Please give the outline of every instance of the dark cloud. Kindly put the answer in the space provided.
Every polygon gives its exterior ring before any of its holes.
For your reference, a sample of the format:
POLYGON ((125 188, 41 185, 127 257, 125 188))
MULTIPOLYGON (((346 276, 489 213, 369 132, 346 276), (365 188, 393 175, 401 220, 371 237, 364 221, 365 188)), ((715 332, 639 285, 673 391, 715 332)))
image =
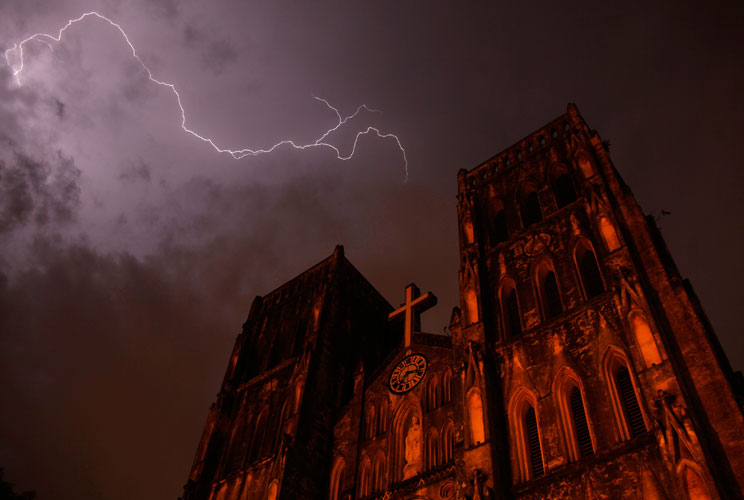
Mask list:
POLYGON ((203 56, 203 61, 205 66, 218 74, 222 73, 228 67, 237 62, 239 58, 239 54, 233 43, 228 40, 220 40, 210 44, 203 56))
POLYGON ((60 152, 50 162, 37 160, 21 152, 16 151, 7 160, 0 157, 0 233, 6 233, 26 224, 38 226, 66 224, 74 220, 80 201, 80 171, 70 158, 65 158, 60 152))
POLYGON ((126 182, 142 181, 149 182, 151 179, 151 167, 141 159, 140 159, 135 162, 133 162, 124 167, 118 176, 119 179, 126 182))
POLYGON ((441 332, 457 299, 456 171, 484 160, 564 111, 567 101, 576 101, 590 125, 612 141, 614 162, 647 212, 672 211, 663 221, 664 234, 683 274, 690 276, 736 368, 742 367, 740 287, 744 272, 738 249, 744 244, 742 151, 744 71, 740 5, 613 5, 595 2, 531 5, 476 2, 454 8, 420 2, 315 4, 222 2, 198 3, 105 0, 92 6, 69 0, 48 6, 38 0, 0 5, 0 34, 52 29, 82 9, 99 8, 125 19, 140 53, 160 78, 176 83, 194 129, 232 144, 263 144, 287 136, 316 137, 318 126, 333 126, 334 115, 309 97, 326 96, 346 114, 364 101, 385 113, 365 114, 331 137, 347 152, 356 126, 372 123, 400 135, 409 157, 409 184, 403 184, 402 158, 392 142, 364 136, 352 161, 340 162, 329 151, 280 152, 235 162, 179 129, 179 111, 170 91, 150 83, 119 37, 100 21, 78 26, 52 53, 44 46, 29 51, 29 83, 19 88, 5 65, 0 66, 0 237, 25 230, 36 238, 25 250, 25 266, 0 255, 0 403, 11 410, 0 412, 0 464, 20 489, 37 489, 42 498, 176 498, 185 480, 207 411, 218 387, 235 336, 256 294, 264 294, 331 253, 342 242, 350 259, 393 304, 402 300, 403 286, 412 281, 438 294, 440 305, 423 317, 425 330, 441 332))

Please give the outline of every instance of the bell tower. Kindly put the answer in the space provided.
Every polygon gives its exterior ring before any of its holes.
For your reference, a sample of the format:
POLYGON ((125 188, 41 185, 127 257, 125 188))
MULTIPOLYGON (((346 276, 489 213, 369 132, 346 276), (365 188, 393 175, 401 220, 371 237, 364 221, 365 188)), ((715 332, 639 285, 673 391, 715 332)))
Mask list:
POLYGON ((558 490, 573 498, 626 498, 622 492, 643 491, 643 498, 740 498, 744 481, 744 420, 732 384, 733 374, 690 284, 681 277, 652 218, 645 216, 610 160, 608 148, 571 103, 565 114, 471 170, 458 172, 459 266, 460 306, 454 310, 451 329, 463 372, 464 418, 469 436, 463 449, 463 460, 483 473, 482 481, 499 495, 517 498, 551 498, 558 490), (482 407, 483 421, 472 418, 482 407))

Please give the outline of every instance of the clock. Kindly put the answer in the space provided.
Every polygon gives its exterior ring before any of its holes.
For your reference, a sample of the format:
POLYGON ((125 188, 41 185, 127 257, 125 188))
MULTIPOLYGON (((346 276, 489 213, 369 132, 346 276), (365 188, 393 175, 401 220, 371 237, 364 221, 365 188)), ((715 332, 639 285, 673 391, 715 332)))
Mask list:
POLYGON ((411 354, 400 361, 391 374, 389 381, 389 388, 394 393, 401 394, 409 391, 417 385, 423 378, 426 372, 428 363, 426 357, 421 354, 411 354))

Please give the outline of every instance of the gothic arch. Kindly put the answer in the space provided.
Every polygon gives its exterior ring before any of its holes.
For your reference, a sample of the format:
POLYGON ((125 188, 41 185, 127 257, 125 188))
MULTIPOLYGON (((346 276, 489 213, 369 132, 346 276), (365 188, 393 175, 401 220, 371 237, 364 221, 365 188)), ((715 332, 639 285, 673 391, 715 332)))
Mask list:
POLYGON ((621 247, 620 241, 614 226, 609 217, 603 214, 600 214, 597 224, 598 229, 606 248, 607 252, 610 253, 621 247))
POLYGON ((501 280, 499 288, 498 297, 501 314, 501 318, 502 328, 504 333, 503 337, 504 339, 517 337, 522 331, 522 319, 520 303, 517 290, 516 281, 509 276, 504 276, 501 280))
POLYGON ((454 422, 450 419, 448 419, 442 430, 441 439, 441 459, 442 463, 446 463, 454 459, 454 422))
POLYGON ((447 367, 444 372, 442 379, 442 399, 443 405, 452 401, 452 373, 449 367, 447 367))
POLYGON ((660 364, 662 360, 652 332, 650 324, 646 316, 642 310, 635 308, 628 315, 628 321, 639 351, 646 367, 650 367, 656 364, 660 364))
POLYGON ((558 371, 553 384, 553 393, 556 405, 559 411, 560 421, 568 457, 571 462, 592 454, 596 448, 596 440, 589 416, 585 390, 582 381, 572 369, 565 365, 558 371))
POLYGON ((437 429, 432 425, 427 432, 426 441, 426 470, 436 468, 441 462, 440 458, 439 433, 437 429))
POLYGON ((688 500, 712 500, 716 498, 711 495, 709 486, 704 478, 705 476, 699 466, 693 462, 687 459, 683 459, 677 466, 677 475, 688 500))
POLYGON ((365 453, 360 462, 359 473, 359 477, 357 489, 357 498, 362 498, 368 496, 372 490, 372 468, 370 459, 365 453))
POLYGON ((585 300, 589 300, 599 295, 605 291, 605 286, 597 255, 593 245, 586 237, 580 237, 575 245, 573 254, 575 269, 579 279, 585 300))
POLYGON ((372 492, 378 492, 384 490, 386 486, 386 479, 385 456, 383 451, 379 450, 376 454, 373 467, 372 486, 372 492))
POLYGON ((379 406, 378 412, 377 425, 377 433, 381 434, 387 431, 388 423, 389 404, 387 398, 383 398, 379 406))
POLYGON ((483 401, 479 387, 473 387, 468 391, 466 399, 466 404, 468 420, 468 428, 469 446, 475 446, 484 443, 486 439, 485 430, 485 425, 483 401))
POLYGON ((649 421, 644 409, 640 391, 631 365, 628 356, 620 349, 615 346, 608 346, 603 358, 602 367, 602 373, 605 380, 615 417, 618 441, 628 440, 646 431, 649 427, 649 421))
POLYGON ((534 263, 532 275, 536 293, 537 301, 540 306, 543 319, 546 321, 562 313, 564 308, 563 304, 562 291, 553 260, 546 255, 543 255, 534 263))
POLYGON ((374 402, 368 402, 365 406, 364 429, 364 435, 365 439, 372 439, 375 435, 376 427, 375 429, 376 422, 375 418, 376 414, 376 410, 374 402))
POLYGON ((479 317, 478 298, 476 290, 473 284, 469 283, 465 289, 463 294, 467 324, 468 326, 479 322, 479 317))
POLYGON ((270 484, 268 488, 267 487, 267 492, 265 498, 267 500, 276 500, 278 496, 278 491, 279 487, 277 478, 276 480, 275 478, 270 484))
POLYGON ((392 434, 391 439, 392 443, 389 469, 391 481, 401 480, 414 475, 422 471, 423 461, 423 451, 422 412, 420 401, 410 394, 401 401, 395 411, 391 429, 392 434), (418 431, 413 430, 415 422, 418 426, 418 431), (407 450, 411 462, 406 461, 407 450), (416 432, 418 432, 418 445, 416 441, 416 432))
POLYGON ((512 450, 513 460, 517 465, 514 469, 515 482, 523 482, 538 476, 544 472, 544 455, 542 451, 542 439, 540 429, 540 422, 536 395, 521 386, 513 395, 508 406, 511 440, 514 445, 512 450), (534 431, 527 418, 531 408, 535 421, 534 431))
POLYGON ((335 458, 331 471, 331 475, 329 493, 329 500, 340 500, 340 495, 343 488, 343 482, 346 463, 343 457, 339 456, 335 458))
POLYGON ((431 373, 427 386, 426 395, 426 399, 427 403, 426 406, 429 411, 433 410, 439 407, 441 402, 439 379, 438 375, 435 373, 431 373))

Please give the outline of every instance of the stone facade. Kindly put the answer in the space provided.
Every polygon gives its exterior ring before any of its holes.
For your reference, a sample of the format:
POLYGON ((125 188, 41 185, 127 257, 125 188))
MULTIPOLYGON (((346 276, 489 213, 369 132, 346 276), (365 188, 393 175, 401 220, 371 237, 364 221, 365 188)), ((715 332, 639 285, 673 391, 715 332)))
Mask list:
POLYGON ((421 333, 413 305, 403 328, 392 308, 345 258, 341 246, 330 257, 268 295, 256 299, 237 342, 217 401, 212 404, 183 500, 370 499, 440 500, 445 499, 744 499, 744 422, 740 373, 734 374, 690 285, 679 274, 652 217, 646 217, 614 167, 598 134, 589 128, 572 104, 567 113, 472 170, 458 172, 458 209, 460 240, 460 305, 453 310, 449 336, 421 333))

